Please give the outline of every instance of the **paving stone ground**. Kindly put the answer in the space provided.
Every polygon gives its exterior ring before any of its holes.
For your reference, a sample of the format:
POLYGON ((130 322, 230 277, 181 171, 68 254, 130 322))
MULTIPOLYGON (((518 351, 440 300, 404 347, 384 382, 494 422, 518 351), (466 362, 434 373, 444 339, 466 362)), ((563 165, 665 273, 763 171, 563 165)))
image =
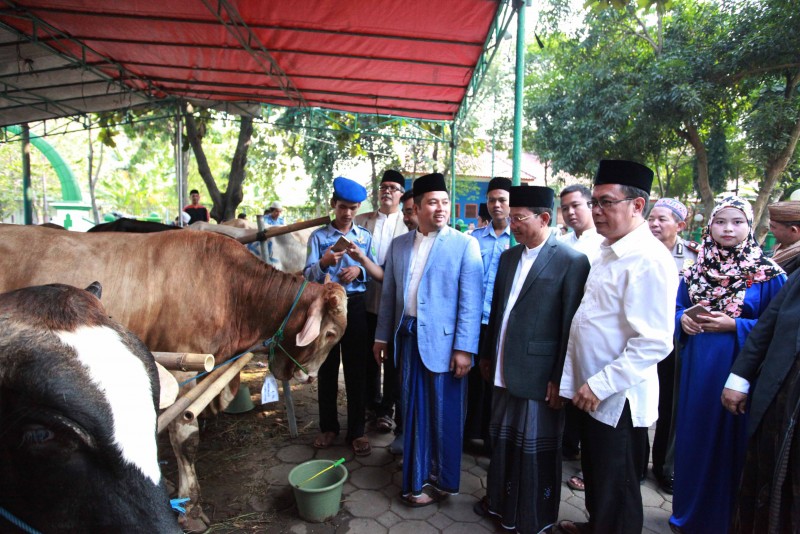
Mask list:
MULTIPOLYGON (((311 445, 317 426, 316 388, 305 386, 295 390, 295 398, 299 400, 298 416, 309 431, 279 449, 275 456, 281 463, 268 474, 269 480, 277 489, 288 484, 286 475, 293 466, 313 458, 336 459, 343 457, 350 476, 344 485, 342 509, 334 520, 323 524, 307 523, 299 518, 289 524, 286 531, 298 534, 324 533, 349 534, 448 534, 492 532, 505 532, 494 520, 477 516, 472 510, 473 503, 485 494, 487 460, 479 451, 480 442, 469 443, 463 454, 461 493, 437 504, 421 508, 410 508, 402 504, 399 498, 401 475, 400 458, 390 454, 386 448, 394 437, 371 429, 367 432, 374 450, 368 457, 356 457, 339 437, 330 449, 318 450, 311 445)), ((672 508, 672 496, 659 491, 656 482, 650 475, 642 487, 645 520, 643 533, 669 533, 668 519, 672 508)), ((571 490, 565 482, 580 469, 579 461, 568 461, 563 463, 563 482, 561 497, 560 519, 586 520, 583 492, 571 490)), ((340 398, 340 423, 346 423, 344 399, 340 398)))

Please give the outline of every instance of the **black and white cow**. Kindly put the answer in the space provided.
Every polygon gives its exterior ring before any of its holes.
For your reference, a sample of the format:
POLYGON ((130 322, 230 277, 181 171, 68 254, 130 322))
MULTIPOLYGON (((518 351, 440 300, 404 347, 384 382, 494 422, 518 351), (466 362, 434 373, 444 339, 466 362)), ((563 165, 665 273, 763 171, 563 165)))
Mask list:
POLYGON ((100 286, 95 282, 86 291, 60 284, 25 288, 0 295, 0 508, 0 532, 15 531, 6 515, 42 533, 91 532, 138 532, 181 533, 163 484, 157 457, 156 422, 159 393, 158 376, 152 355, 137 337, 109 318, 99 300, 100 286))

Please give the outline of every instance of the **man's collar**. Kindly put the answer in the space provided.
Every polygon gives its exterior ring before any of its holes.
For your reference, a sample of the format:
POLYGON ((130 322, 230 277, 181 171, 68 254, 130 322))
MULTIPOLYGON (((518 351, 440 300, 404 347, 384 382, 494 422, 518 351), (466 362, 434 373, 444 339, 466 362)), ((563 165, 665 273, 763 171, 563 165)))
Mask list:
POLYGON ((642 239, 653 238, 651 239, 656 239, 651 233, 646 220, 643 220, 642 223, 627 234, 609 246, 617 257, 621 257, 633 250, 638 249, 642 244, 642 239))

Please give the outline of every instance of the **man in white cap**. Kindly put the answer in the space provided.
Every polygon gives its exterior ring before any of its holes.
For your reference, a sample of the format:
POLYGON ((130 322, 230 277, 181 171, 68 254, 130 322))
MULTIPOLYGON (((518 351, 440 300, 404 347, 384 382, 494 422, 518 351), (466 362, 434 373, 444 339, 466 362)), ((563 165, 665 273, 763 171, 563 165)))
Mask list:
POLYGON ((283 210, 282 205, 279 201, 274 201, 268 208, 264 213, 264 223, 268 225, 285 225, 284 219, 282 215, 283 210))
MULTIPOLYGON (((658 363, 659 391, 659 400, 658 419, 652 449, 652 469, 661 489, 672 495, 673 489, 675 433, 672 418, 676 387, 675 379, 676 363, 675 349, 669 356, 658 363)), ((696 262, 699 247, 698 243, 682 239, 678 233, 686 228, 685 220, 689 212, 685 205, 673 198, 662 198, 655 203, 648 217, 648 224, 652 233, 671 253, 675 261, 679 274, 696 262)), ((642 474, 645 475, 648 456, 647 451, 645 451, 642 474)))

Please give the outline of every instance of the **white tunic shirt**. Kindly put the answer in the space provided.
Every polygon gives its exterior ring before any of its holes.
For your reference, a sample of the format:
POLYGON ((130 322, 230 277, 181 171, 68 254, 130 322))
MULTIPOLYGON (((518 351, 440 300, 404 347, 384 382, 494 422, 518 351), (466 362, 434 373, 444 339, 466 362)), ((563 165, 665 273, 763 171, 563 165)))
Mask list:
POLYGON ((378 265, 383 265, 385 261, 385 257, 392 240, 398 217, 401 215, 397 212, 387 215, 379 211, 375 222, 375 226, 373 234, 373 243, 375 247, 375 254, 378 265))
POLYGON ((406 295, 405 309, 404 315, 416 317, 417 313, 417 298, 419 285, 431 250, 439 232, 431 232, 426 236, 417 230, 415 234, 414 244, 410 262, 410 277, 406 295))
POLYGON ((612 245, 602 245, 599 257, 594 263, 586 283, 584 296, 572 322, 565 363, 560 385, 560 395, 570 399, 585 382, 601 401, 597 410, 589 415, 601 422, 616 427, 627 399, 630 403, 632 420, 634 427, 648 427, 657 419, 659 390, 656 364, 671 352, 673 343, 675 303, 679 280, 675 263, 669 251, 651 233, 644 221, 640 226, 612 245))
POLYGON ((501 328, 496 349, 497 358, 496 371, 494 381, 494 385, 500 387, 505 388, 505 383, 503 375, 503 361, 506 330, 510 313, 514 306, 530 270, 535 261, 547 240, 544 240, 540 245, 532 249, 525 248, 516 269, 515 276, 509 295, 502 320, 501 328))

